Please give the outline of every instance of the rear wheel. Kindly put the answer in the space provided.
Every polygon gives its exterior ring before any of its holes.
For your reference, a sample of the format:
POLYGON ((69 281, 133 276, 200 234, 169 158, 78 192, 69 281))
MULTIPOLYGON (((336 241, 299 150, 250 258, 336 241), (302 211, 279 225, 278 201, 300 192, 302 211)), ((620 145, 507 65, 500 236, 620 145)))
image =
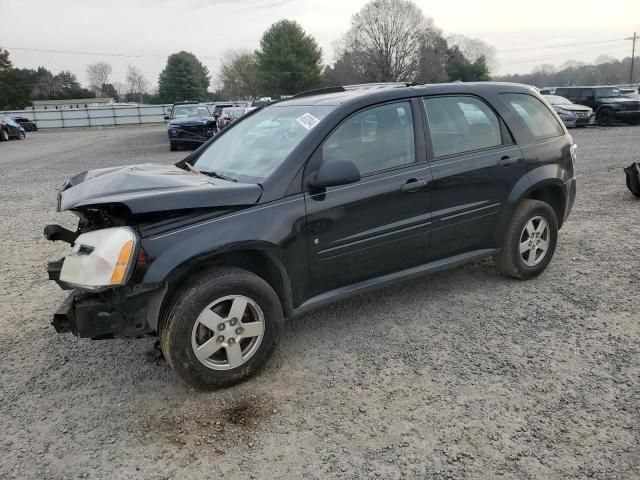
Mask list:
POLYGON ((614 123, 614 115, 612 111, 607 109, 606 109, 599 111, 595 118, 600 126, 612 126, 614 123))
POLYGON ((247 379, 264 366, 274 352, 282 331, 283 317, 281 305, 277 295, 267 282, 252 273, 237 268, 221 267, 205 272, 195 277, 175 295, 160 330, 161 348, 170 366, 189 385, 203 389, 212 389, 231 385, 247 379))
POLYGON ((544 271, 552 259, 556 246, 558 231, 557 220, 554 210, 545 202, 527 199, 521 202, 517 208, 508 227, 502 251, 495 258, 496 267, 504 274, 521 280, 533 278, 544 271))

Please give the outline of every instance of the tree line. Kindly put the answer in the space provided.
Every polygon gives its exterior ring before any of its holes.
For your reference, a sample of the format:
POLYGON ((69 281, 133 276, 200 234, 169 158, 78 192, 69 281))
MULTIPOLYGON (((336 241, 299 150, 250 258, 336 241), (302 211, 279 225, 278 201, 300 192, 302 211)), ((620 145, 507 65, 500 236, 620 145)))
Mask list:
MULTIPOLYGON (((602 55, 592 64, 570 60, 557 67, 550 64, 543 64, 536 67, 528 74, 503 75, 494 79, 501 81, 523 83, 540 87, 547 87, 581 85, 618 85, 630 83, 631 57, 627 57, 621 60, 608 56, 602 55)), ((631 83, 640 82, 640 57, 636 57, 633 81, 631 83)))

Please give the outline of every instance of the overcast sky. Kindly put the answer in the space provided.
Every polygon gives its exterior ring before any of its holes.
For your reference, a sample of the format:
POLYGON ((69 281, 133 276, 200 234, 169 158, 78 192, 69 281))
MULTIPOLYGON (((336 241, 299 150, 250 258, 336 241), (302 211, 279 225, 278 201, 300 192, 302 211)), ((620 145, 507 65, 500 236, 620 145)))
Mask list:
MULTIPOLYGON (((313 35, 323 49, 325 64, 333 60, 333 44, 349 27, 351 16, 365 4, 365 0, 47 0, 28 0, 24 2, 0 0, 0 46, 8 48, 15 66, 33 68, 42 65, 53 71, 72 70, 82 83, 86 83, 85 67, 89 63, 104 60, 113 65, 112 82, 124 81, 127 64, 139 66, 154 86, 168 54, 182 50, 192 51, 215 74, 225 51, 232 48, 256 48, 263 31, 275 21, 285 18, 297 20, 309 34, 313 35), (23 50, 18 48, 84 52, 90 55, 23 50)), ((610 2, 599 0, 471 0, 433 1, 417 0, 417 4, 446 33, 460 33, 482 39, 498 49, 499 73, 521 73, 541 63, 560 64, 569 59, 593 62, 598 55, 609 55, 619 58, 630 56, 631 42, 622 40, 635 30, 640 33, 640 0, 618 0, 610 2)))

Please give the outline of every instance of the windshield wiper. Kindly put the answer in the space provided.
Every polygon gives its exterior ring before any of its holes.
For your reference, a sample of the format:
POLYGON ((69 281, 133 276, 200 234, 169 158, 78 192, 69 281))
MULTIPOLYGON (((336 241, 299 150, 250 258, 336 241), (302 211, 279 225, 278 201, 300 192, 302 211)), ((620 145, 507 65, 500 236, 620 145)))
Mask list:
POLYGON ((233 182, 237 182, 237 179, 224 175, 214 171, 203 171, 192 165, 188 162, 184 162, 185 166, 191 171, 198 174, 204 175, 221 179, 233 182))
POLYGON ((224 175, 214 171, 200 171, 200 173, 209 176, 233 182, 237 182, 238 180, 234 178, 224 175))

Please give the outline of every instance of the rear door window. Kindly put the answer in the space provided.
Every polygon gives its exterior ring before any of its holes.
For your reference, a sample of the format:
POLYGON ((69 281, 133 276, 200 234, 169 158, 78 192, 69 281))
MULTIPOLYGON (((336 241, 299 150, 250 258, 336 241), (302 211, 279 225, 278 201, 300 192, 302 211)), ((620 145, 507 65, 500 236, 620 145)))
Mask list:
POLYGON ((564 131, 557 119, 546 106, 543 102, 533 96, 526 94, 509 93, 500 95, 503 99, 516 113, 521 118, 531 134, 536 140, 550 138, 563 135, 564 131))
POLYGON ((423 99, 426 111, 434 157, 439 157, 499 146, 502 142, 500 123, 495 113, 482 101, 473 97, 459 96, 447 96, 445 97, 432 97, 423 99))

